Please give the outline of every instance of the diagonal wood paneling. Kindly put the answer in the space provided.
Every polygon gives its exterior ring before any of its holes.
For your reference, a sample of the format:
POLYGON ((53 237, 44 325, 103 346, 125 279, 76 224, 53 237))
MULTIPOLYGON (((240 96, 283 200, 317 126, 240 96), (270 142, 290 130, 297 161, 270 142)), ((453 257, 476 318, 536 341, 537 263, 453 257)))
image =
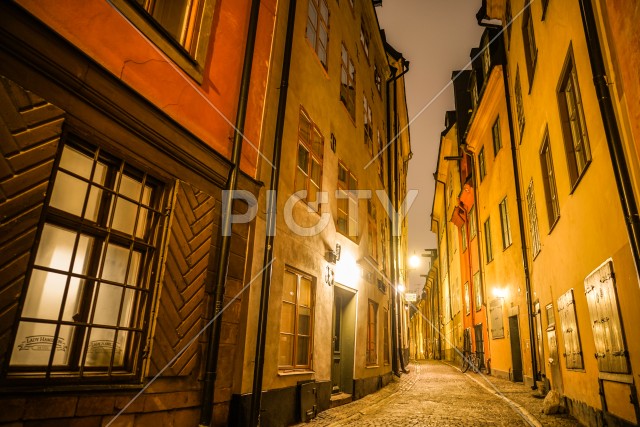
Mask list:
POLYGON ((41 214, 48 184, 51 177, 53 161, 58 147, 64 115, 62 110, 0 75, 0 366, 2 366, 8 351, 12 328, 15 322, 19 298, 24 288, 24 283, 28 262, 33 248, 37 227, 41 214))
MULTIPOLYGON (((185 182, 179 182, 177 189, 176 203, 174 207, 168 246, 163 283, 158 310, 151 361, 150 375, 154 375, 161 369, 204 327, 205 279, 213 235, 215 198, 198 190, 185 182)), ((199 360, 200 347, 199 342, 194 342, 162 375, 175 376, 190 375, 199 360)))

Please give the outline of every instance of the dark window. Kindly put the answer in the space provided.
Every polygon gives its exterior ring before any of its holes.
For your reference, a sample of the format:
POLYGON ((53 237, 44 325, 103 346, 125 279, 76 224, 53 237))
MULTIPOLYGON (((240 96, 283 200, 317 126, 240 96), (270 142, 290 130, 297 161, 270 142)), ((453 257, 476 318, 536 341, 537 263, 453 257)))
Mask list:
POLYGON ((341 59, 341 82, 340 99, 346 107, 353 120, 355 120, 355 68, 352 60, 344 44, 342 44, 341 59))
POLYGON ((540 152, 540 156, 543 181, 546 199, 546 205, 550 231, 560 216, 559 203, 552 157, 550 146, 548 132, 545 136, 540 152))
POLYGON ((501 223, 502 234, 503 248, 504 249, 508 248, 512 243, 512 239, 510 226, 510 222, 508 212, 507 198, 506 197, 500 202, 499 206, 501 223))
POLYGON ((368 302, 367 329, 366 365, 375 365, 378 363, 377 346, 377 320, 378 304, 370 300, 368 302))
POLYGON ((302 368, 310 369, 312 356, 313 321, 314 299, 314 289, 312 277, 286 268, 283 283, 278 364, 279 368, 288 368, 295 369, 302 368))
POLYGON ((140 359, 153 288, 153 267, 161 233, 161 184, 150 176, 100 149, 71 140, 63 147, 35 256, 10 361, 12 370, 36 371, 44 376, 89 377, 97 375, 122 378, 134 373, 140 359))
POLYGON ((541 249, 541 245, 538 226, 537 211, 534 191, 533 184, 533 180, 531 180, 528 187, 526 196, 527 200, 528 208, 529 225, 532 242, 532 248, 534 257, 539 253, 541 249))
POLYGON ((499 117, 497 117, 492 127, 492 136, 494 152, 494 156, 496 156, 499 151, 502 147, 501 135, 500 130, 500 122, 499 117))
POLYGON ((486 165, 485 160, 484 147, 482 147, 479 152, 478 155, 478 165, 480 182, 482 182, 484 179, 486 175, 486 165))
POLYGON ((379 259, 378 258, 378 246, 377 223, 376 207, 374 199, 367 200, 368 222, 368 252, 369 256, 375 260, 379 259))
POLYGON ((547 10, 549 2, 549 0, 542 0, 542 18, 540 18, 544 21, 546 17, 547 10))
POLYGON ((469 224, 470 240, 471 240, 476 237, 477 231, 477 225, 475 215, 475 205, 474 205, 470 208, 469 213, 469 224))
POLYGON ((516 70, 515 91, 516 105, 518 124, 519 131, 520 143, 522 143, 524 129, 525 127, 525 117, 523 103, 521 84, 520 80, 519 69, 516 70))
POLYGON ((314 210, 318 211, 319 207, 316 193, 320 192, 322 177, 324 140, 317 126, 310 120, 305 111, 301 109, 299 119, 299 136, 295 185, 295 191, 307 190, 306 202, 309 204, 315 203, 314 210))
POLYGON ((561 77, 558 94, 559 103, 565 146, 570 178, 572 186, 575 186, 591 161, 590 147, 587 132, 586 124, 583 111, 576 70, 571 50, 568 56, 564 71, 561 77))
POLYGON ((338 167, 338 217, 337 230, 341 233, 353 239, 358 236, 358 222, 357 218, 358 212, 358 199, 356 195, 357 189, 357 180, 355 176, 343 163, 339 162, 338 167))
POLYGON ((486 263, 490 263, 493 259, 492 244, 491 231, 490 222, 490 218, 487 218, 487 219, 484 224, 485 241, 486 263))
POLYGON ((360 40, 363 47, 364 52, 367 59, 368 61, 369 55, 369 45, 370 39, 369 32, 364 22, 362 22, 361 25, 360 40))
POLYGON ((384 364, 390 364, 390 357, 389 353, 390 353, 389 330, 389 319, 388 310, 385 308, 383 308, 383 323, 384 321, 383 330, 383 334, 384 344, 383 342, 384 352, 383 358, 384 360, 384 364))
POLYGON ((525 9, 523 13, 523 26, 522 26, 524 50, 529 82, 529 90, 531 90, 534 76, 537 59, 537 48, 535 39, 535 35, 530 3, 525 9))
POLYGON ((309 0, 308 11, 307 29, 306 34, 308 40, 314 49, 325 69, 327 68, 327 53, 329 34, 329 11, 326 0, 309 0))

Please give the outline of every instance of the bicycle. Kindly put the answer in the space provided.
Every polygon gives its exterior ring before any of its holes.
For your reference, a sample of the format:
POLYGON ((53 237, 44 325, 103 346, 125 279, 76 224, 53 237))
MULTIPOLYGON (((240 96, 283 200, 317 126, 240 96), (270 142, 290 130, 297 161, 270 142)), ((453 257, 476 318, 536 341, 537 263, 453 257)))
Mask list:
POLYGON ((477 352, 472 352, 469 350, 464 350, 463 354, 462 361, 461 371, 464 373, 468 371, 471 366, 472 370, 477 373, 480 371, 481 362, 477 355, 477 352))

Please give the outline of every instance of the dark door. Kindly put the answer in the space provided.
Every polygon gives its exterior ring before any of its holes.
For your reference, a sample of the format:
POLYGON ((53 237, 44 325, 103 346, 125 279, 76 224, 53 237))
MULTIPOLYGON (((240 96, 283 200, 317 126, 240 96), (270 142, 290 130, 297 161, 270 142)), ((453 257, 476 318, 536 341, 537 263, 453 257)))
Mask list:
POLYGON ((337 393, 341 392, 341 384, 342 380, 341 375, 342 371, 341 364, 342 334, 343 298, 337 291, 334 295, 333 326, 332 350, 333 354, 332 377, 332 392, 337 393))
POLYGON ((509 316, 510 345, 511 346, 512 362, 512 380, 515 382, 523 382, 522 363, 522 358, 521 353, 519 329, 518 322, 518 315, 509 316))
POLYGON ((479 362, 479 369, 485 369, 484 360, 484 345, 482 327, 482 323, 474 326, 476 347, 475 349, 479 362))

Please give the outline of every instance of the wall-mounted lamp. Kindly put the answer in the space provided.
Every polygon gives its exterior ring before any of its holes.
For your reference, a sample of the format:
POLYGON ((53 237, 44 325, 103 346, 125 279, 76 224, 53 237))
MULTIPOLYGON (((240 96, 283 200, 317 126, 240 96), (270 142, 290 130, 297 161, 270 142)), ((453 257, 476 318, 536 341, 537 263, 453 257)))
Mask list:
POLYGON ((336 243, 336 245, 335 250, 326 251, 325 258, 329 263, 334 264, 338 261, 340 260, 341 251, 341 247, 339 243, 336 243))
POLYGON ((334 283, 335 274, 333 268, 329 265, 327 265, 326 268, 325 275, 324 280, 325 278, 325 282, 328 286, 332 286, 334 283))

